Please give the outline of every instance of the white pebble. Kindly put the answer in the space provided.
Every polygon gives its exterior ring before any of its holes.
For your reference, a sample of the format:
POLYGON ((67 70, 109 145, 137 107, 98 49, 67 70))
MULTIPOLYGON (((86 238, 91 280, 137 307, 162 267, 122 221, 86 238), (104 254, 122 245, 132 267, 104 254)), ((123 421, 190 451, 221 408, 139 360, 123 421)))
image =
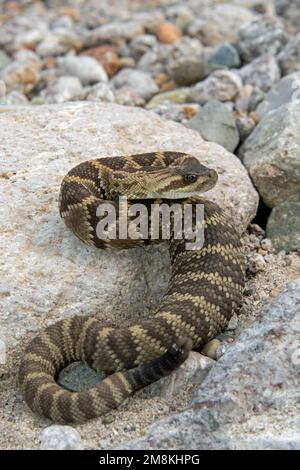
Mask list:
POLYGON ((53 425, 44 429, 41 434, 41 439, 40 450, 83 450, 84 448, 80 435, 77 430, 76 430, 70 426, 53 425))

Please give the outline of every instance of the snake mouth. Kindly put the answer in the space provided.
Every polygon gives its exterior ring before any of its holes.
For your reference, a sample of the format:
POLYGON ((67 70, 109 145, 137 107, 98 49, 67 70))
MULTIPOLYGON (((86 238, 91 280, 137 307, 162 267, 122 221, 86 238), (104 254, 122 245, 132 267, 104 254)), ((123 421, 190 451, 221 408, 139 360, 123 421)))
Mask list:
POLYGON ((206 176, 206 181, 203 181, 203 185, 201 189, 200 188, 200 192, 205 192, 213 188, 216 184, 218 180, 218 174, 215 170, 211 169, 209 169, 208 176, 206 176))

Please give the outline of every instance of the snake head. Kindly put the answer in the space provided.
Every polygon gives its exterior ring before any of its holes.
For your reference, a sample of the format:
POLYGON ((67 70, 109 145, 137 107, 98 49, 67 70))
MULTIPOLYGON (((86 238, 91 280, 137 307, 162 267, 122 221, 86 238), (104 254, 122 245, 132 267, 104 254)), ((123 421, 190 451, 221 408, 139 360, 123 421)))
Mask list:
POLYGON ((196 196, 200 193, 210 190, 217 182, 218 176, 216 171, 201 164, 197 158, 185 153, 171 152, 164 152, 166 160, 164 165, 156 166, 152 165, 140 167, 130 171, 121 170, 112 172, 110 176, 111 184, 115 196, 120 195, 127 196, 128 199, 153 199, 157 198, 174 199, 179 199, 196 196))
POLYGON ((207 191, 214 187, 218 179, 218 175, 216 171, 201 164, 197 158, 187 154, 176 153, 176 157, 167 167, 159 169, 149 169, 147 183, 149 194, 152 193, 152 197, 157 198, 178 199, 196 196, 199 194, 207 191))

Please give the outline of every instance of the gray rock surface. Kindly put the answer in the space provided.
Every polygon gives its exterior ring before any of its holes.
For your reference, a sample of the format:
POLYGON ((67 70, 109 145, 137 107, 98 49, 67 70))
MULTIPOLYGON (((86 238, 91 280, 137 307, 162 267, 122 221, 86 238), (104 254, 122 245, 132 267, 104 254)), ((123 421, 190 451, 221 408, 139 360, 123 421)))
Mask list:
POLYGON ((267 53, 259 57, 243 67, 237 71, 243 81, 244 84, 249 84, 259 88, 263 91, 269 91, 272 86, 280 79, 280 70, 277 62, 273 55, 267 53))
POLYGON ((251 22, 243 24, 239 32, 239 39, 238 46, 242 59, 246 62, 250 62, 254 59, 266 53, 275 54, 280 51, 283 46, 287 41, 287 35, 285 32, 284 26, 280 18, 264 16, 266 17, 260 17, 251 22))
POLYGON ((70 426, 53 425, 46 428, 42 431, 41 436, 40 450, 84 450, 84 445, 81 439, 79 432, 70 426))
POLYGON ((278 55, 277 58, 281 71, 283 75, 291 74, 293 72, 300 71, 300 33, 296 34, 286 45, 278 55))
POLYGON ((238 74, 231 71, 225 70, 217 70, 204 80, 199 82, 191 88, 191 92, 193 100, 202 104, 205 103, 211 99, 215 99, 221 101, 229 101, 233 100, 237 98, 241 92, 242 88, 242 83, 241 79, 238 74))
POLYGON ((245 112, 249 113, 256 110, 257 106, 264 100, 265 94, 261 89, 249 84, 243 86, 240 97, 236 100, 235 104, 235 108, 237 112, 245 112))
POLYGON ((257 87, 253 87, 253 91, 250 97, 248 107, 248 111, 251 112, 256 110, 258 106, 264 99, 265 98, 265 94, 261 89, 257 87))
POLYGON ((57 382, 62 386, 68 390, 76 392, 80 392, 88 389, 93 387, 105 377, 101 372, 99 373, 94 370, 87 365, 81 362, 74 362, 60 372, 58 378, 57 382))
MULTIPOLYGON (((268 219, 266 230, 267 237, 271 238, 277 251, 283 250, 287 252, 298 249, 300 251, 300 197, 298 201, 286 201, 276 206, 272 211, 268 219)), ((300 190, 298 195, 300 196, 300 190)))
POLYGON ((289 26, 293 32, 298 32, 300 25, 300 15, 299 0, 293 0, 295 1, 287 0, 274 0, 274 4, 276 8, 276 13, 284 18, 289 26))
POLYGON ((239 142, 239 134, 232 111, 228 109, 226 105, 216 100, 210 100, 200 111, 196 116, 186 123, 187 127, 198 131, 201 136, 206 140, 218 143, 233 153, 239 142))
POLYGON ((155 114, 142 110, 109 104, 86 102, 75 102, 63 104, 13 108, 2 106, 0 115, 1 123, 1 199, 0 214, 6 228, 2 233, 1 248, 3 254, 1 266, 1 307, 0 330, 7 342, 7 347, 14 348, 22 336, 29 338, 31 334, 60 318, 77 314, 98 314, 100 320, 118 324, 125 321, 133 321, 137 314, 144 315, 153 309, 165 288, 169 273, 169 262, 166 246, 160 246, 126 251, 106 252, 85 246, 68 231, 59 217, 57 206, 60 182, 67 171, 82 161, 103 156, 118 155, 160 150, 173 150, 190 152, 220 172, 218 185, 206 195, 232 211, 239 229, 244 230, 256 212, 258 197, 243 166, 237 158, 218 145, 204 142, 197 133, 179 124, 163 120, 155 114))
POLYGON ((300 161, 299 157, 300 135, 300 111, 298 101, 293 101, 266 114, 251 134, 242 145, 239 151, 239 155, 243 160, 245 165, 248 169, 253 181, 264 201, 269 207, 273 207, 295 196, 299 195, 300 191, 300 161))
POLYGON ((188 33, 193 36, 199 37, 203 44, 209 46, 215 46, 225 42, 237 42, 238 38, 238 31, 243 24, 254 19, 254 14, 249 10, 241 6, 230 4, 218 5, 204 7, 201 13, 201 17, 194 20, 188 28, 188 33))
POLYGON ((265 99, 261 102, 256 110, 260 118, 261 118, 265 115, 270 111, 275 110, 281 106, 289 103, 298 99, 300 102, 300 69, 299 71, 291 74, 284 77, 266 94, 265 99))
POLYGON ((239 134, 239 138, 240 142, 243 142, 251 133, 255 127, 256 124, 252 117, 245 113, 240 113, 236 118, 236 124, 239 134))
POLYGON ((180 86, 190 85, 199 81, 204 77, 204 57, 202 45, 198 39, 194 38, 193 39, 185 37, 176 41, 171 50, 168 65, 168 72, 171 78, 180 86))
POLYGON ((300 278, 292 282, 271 302, 267 303, 251 326, 241 334, 225 352, 198 389, 188 410, 153 424, 146 431, 145 436, 120 447, 124 449, 191 449, 199 450, 206 449, 271 449, 300 450, 300 390, 299 383, 300 361, 300 278))
POLYGON ((241 63, 238 51, 236 47, 229 43, 225 43, 215 50, 209 57, 207 62, 212 66, 218 66, 218 68, 226 68, 224 67, 233 68, 238 68, 241 63))

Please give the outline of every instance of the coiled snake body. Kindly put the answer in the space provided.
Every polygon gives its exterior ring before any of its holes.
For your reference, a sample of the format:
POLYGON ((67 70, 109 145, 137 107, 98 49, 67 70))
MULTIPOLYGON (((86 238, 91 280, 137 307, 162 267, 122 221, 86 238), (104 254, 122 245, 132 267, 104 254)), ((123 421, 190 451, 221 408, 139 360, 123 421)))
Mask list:
POLYGON ((212 202, 199 198, 197 194, 213 187, 217 179, 217 173, 201 165, 197 159, 187 154, 172 152, 152 153, 94 160, 82 163, 70 171, 63 179, 60 196, 60 213, 67 226, 85 243, 101 248, 115 247, 126 248, 147 243, 146 239, 133 240, 129 239, 102 240, 97 237, 97 208, 108 200, 118 209, 118 196, 124 195, 134 202, 143 202, 147 206, 155 201, 170 204, 176 199, 181 204, 188 202, 195 208, 199 204, 204 204, 204 244, 201 249, 186 250, 186 241, 171 237, 170 246, 172 273, 167 292, 163 298, 158 310, 152 318, 125 328, 114 328, 102 325, 96 318, 77 316, 59 321, 44 330, 29 343, 22 360, 19 373, 19 381, 26 401, 32 410, 58 422, 81 422, 98 416, 116 407, 126 398, 137 390, 168 374, 185 360, 191 348, 199 349, 225 327, 233 312, 240 302, 244 280, 244 269, 242 249, 236 230, 224 212, 212 202), (56 383, 55 379, 59 371, 76 359, 83 361, 98 371, 106 371, 107 377, 93 388, 79 393, 65 390, 56 383))

